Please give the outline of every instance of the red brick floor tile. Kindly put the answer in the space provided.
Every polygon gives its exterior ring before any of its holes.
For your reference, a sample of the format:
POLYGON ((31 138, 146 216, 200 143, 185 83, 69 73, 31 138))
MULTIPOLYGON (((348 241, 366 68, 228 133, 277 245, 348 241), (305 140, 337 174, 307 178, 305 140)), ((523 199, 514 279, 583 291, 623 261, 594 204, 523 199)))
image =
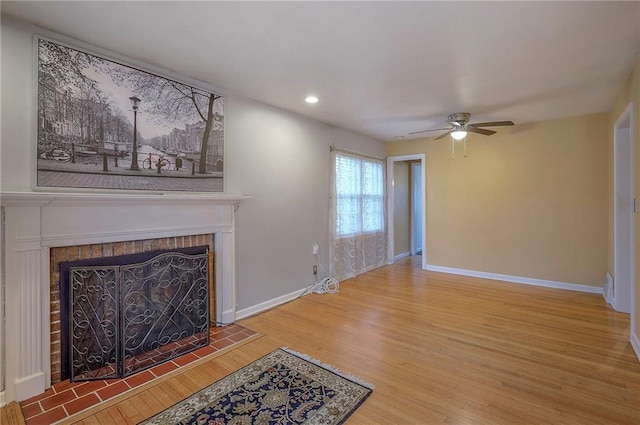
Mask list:
POLYGON ((97 391, 97 390, 106 386, 107 382, 103 380, 97 381, 92 381, 81 384, 72 388, 78 397, 81 397, 89 393, 97 391))
POLYGON ((223 330, 217 333, 216 335, 216 339, 223 338, 233 334, 234 333, 227 329, 223 329, 223 330))
POLYGON ((240 331, 244 328, 236 324, 230 324, 229 326, 228 324, 227 330, 228 330, 233 333, 235 333, 240 331))
POLYGON ((209 346, 206 346, 201 348, 194 351, 193 352, 194 354, 200 358, 202 358, 215 352, 217 350, 213 347, 209 346))
POLYGON ((247 338, 244 334, 240 333, 235 334, 231 335, 227 338, 229 339, 235 343, 235 342, 239 342, 247 338))
POLYGON ((211 344, 214 347, 218 349, 222 349, 227 347, 233 344, 233 341, 229 340, 231 339, 223 338, 225 339, 218 340, 211 344))
POLYGON ((27 425, 48 425, 58 421, 66 417, 67 415, 63 408, 61 406, 51 410, 27 420, 27 425))
POLYGON ((74 383, 71 383, 70 380, 66 380, 55 384, 52 387, 56 394, 62 393, 63 392, 76 385, 78 384, 74 383))
POLYGON ((64 407, 68 414, 68 415, 72 415, 94 405, 100 403, 100 400, 94 392, 85 396, 70 402, 64 404, 64 407))
POLYGON ((181 356, 174 359, 172 361, 180 366, 184 366, 192 362, 198 358, 192 353, 188 353, 186 354, 181 356))
POLYGON ((129 377, 124 380, 132 389, 147 382, 155 378, 154 374, 147 370, 145 370, 129 377))
POLYGON ((170 361, 169 361, 149 369, 156 377, 159 377, 164 375, 178 368, 178 366, 174 363, 170 361))
POLYGON ((123 381, 118 381, 105 387, 97 391, 97 393, 101 400, 105 401, 130 389, 130 387, 123 381))
POLYGON ((51 397, 44 399, 40 402, 42 406, 45 411, 50 410, 62 404, 72 400, 76 398, 75 393, 70 389, 69 389, 61 393, 54 395, 51 397))
POLYGON ((43 409, 41 407, 39 403, 33 403, 29 405, 28 406, 22 407, 22 412, 26 420, 36 415, 43 413, 43 409))

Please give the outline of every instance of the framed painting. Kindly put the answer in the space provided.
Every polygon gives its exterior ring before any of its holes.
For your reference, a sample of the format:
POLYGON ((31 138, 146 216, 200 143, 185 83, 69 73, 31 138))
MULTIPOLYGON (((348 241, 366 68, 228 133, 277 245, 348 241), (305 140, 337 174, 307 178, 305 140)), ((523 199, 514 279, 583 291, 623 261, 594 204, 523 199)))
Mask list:
POLYGON ((206 192, 222 192, 224 187, 223 173, 224 117, 224 96, 124 64, 111 59, 38 36, 35 39, 37 54, 37 99, 36 188, 57 189, 62 188, 206 192))

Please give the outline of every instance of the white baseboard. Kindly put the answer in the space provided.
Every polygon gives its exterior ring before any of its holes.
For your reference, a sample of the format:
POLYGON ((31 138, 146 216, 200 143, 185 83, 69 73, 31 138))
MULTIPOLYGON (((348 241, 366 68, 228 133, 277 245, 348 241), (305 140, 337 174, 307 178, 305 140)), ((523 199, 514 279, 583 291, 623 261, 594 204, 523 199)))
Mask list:
POLYGON ((15 389, 16 401, 22 401, 44 392, 46 387, 45 386, 45 376, 44 372, 38 372, 32 375, 22 378, 15 380, 15 389))
POLYGON ((5 391, 1 391, 3 392, 0 392, 0 408, 4 407, 6 404, 6 400, 5 391))
POLYGON ((273 308, 277 306, 285 303, 295 299, 302 295, 308 288, 304 288, 288 294, 283 295, 247 308, 240 310, 236 311, 236 321, 259 313, 273 308))
POLYGON ((632 332, 631 331, 631 335, 630 342, 632 347, 639 361, 640 361, 640 339, 636 333, 632 332))
POLYGON ((427 265, 427 270, 432 271, 460 275, 489 279, 538 286, 568 290, 599 294, 603 294, 603 288, 593 286, 578 284, 546 280, 523 277, 499 274, 468 270, 431 265, 427 265))
POLYGON ((397 261, 403 258, 408 257, 412 254, 408 251, 397 255, 394 257, 394 261, 397 261))
POLYGON ((232 310, 226 310, 228 311, 224 311, 219 315, 217 315, 216 320, 217 322, 222 323, 233 323, 235 320, 235 312, 232 310))

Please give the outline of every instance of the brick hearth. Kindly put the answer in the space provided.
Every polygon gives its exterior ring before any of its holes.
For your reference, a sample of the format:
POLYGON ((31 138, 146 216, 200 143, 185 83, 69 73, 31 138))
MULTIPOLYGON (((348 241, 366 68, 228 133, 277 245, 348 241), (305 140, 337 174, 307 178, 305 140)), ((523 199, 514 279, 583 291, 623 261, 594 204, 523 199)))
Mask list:
POLYGON ((66 419, 71 416, 175 371, 182 367, 231 347, 257 335, 258 333, 235 324, 222 327, 212 327, 210 345, 133 375, 124 379, 101 380, 95 381, 72 383, 68 380, 59 382, 41 394, 23 401, 20 403, 27 425, 53 424, 66 419))

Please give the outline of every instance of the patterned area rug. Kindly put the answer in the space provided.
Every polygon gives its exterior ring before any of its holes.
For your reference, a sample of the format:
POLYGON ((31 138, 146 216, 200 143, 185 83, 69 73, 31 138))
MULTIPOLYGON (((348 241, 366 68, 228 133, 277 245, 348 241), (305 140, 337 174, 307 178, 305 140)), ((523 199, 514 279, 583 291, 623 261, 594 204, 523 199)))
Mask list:
POLYGON ((345 375, 304 355, 285 349, 277 349, 270 353, 140 424, 145 425, 157 424, 230 425, 267 424, 327 424, 331 425, 343 423, 349 416, 371 393, 373 386, 354 377, 345 375))

